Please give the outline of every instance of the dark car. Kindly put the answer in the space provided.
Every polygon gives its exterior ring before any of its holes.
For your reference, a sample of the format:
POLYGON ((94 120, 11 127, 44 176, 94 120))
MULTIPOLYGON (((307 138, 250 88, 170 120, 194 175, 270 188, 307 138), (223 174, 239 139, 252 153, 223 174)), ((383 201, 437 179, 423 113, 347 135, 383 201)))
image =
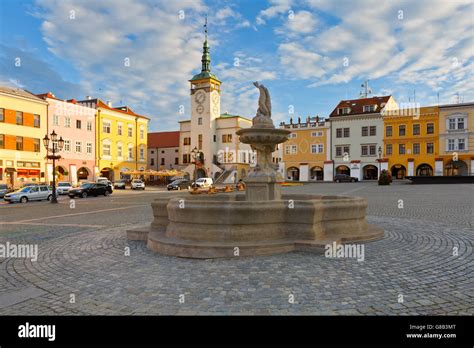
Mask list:
POLYGON ((9 193, 10 192, 12 191, 8 188, 8 185, 4 184, 0 184, 0 198, 3 198, 5 194, 9 193))
POLYGON ((179 180, 175 180, 169 184, 167 186, 168 191, 171 190, 175 190, 188 189, 191 185, 191 181, 190 181, 186 179, 177 179, 179 180))
POLYGON ((334 178, 334 181, 339 183, 340 182, 357 182, 358 180, 358 178, 351 177, 350 175, 344 174, 336 174, 334 178))
POLYGON ((85 198, 89 196, 95 196, 102 195, 107 196, 113 192, 111 186, 103 183, 86 183, 77 188, 69 190, 68 195, 70 198, 79 197, 85 198))

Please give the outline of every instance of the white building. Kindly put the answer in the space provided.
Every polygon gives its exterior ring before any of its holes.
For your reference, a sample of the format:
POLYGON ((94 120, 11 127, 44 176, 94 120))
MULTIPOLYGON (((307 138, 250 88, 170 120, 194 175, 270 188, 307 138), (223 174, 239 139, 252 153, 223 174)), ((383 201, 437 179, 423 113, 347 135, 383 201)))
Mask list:
POLYGON ((252 126, 252 121, 241 116, 226 113, 221 114, 220 100, 221 94, 221 82, 210 70, 210 60, 209 47, 206 35, 203 47, 202 64, 201 72, 189 80, 191 87, 190 93, 191 97, 191 120, 180 121, 179 154, 179 162, 183 167, 185 171, 189 173, 191 178, 198 177, 212 177, 222 183, 232 183, 246 176, 249 167, 254 158, 250 146, 239 142, 236 131, 242 128, 248 128, 252 126))
POLYGON ((381 116, 385 111, 394 109, 398 106, 392 96, 384 96, 380 97, 375 97, 341 101, 330 115, 331 127, 331 134, 332 168, 335 174, 347 174, 360 180, 364 180, 377 179, 379 174, 379 165, 378 158, 384 154, 379 151, 383 151, 383 120, 381 116))

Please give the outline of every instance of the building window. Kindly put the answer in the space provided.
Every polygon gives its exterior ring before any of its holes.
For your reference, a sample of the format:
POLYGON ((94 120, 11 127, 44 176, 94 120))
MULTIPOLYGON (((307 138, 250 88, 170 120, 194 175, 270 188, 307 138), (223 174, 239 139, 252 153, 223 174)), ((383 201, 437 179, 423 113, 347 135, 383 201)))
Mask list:
POLYGON ((405 152, 405 144, 399 144, 399 153, 400 155, 405 154, 406 150, 405 152))
POLYGON ((285 154, 290 155, 296 154, 297 152, 297 145, 286 145, 285 148, 285 154))
POLYGON ((142 125, 140 128, 140 139, 144 139, 144 128, 142 125))
POLYGON ((405 136, 406 134, 406 129, 405 125, 400 125, 399 128, 399 136, 405 136))
POLYGON ((350 128, 344 128, 343 132, 344 134, 344 136, 345 138, 350 137, 350 128))
POLYGON ((414 143, 413 146, 413 154, 420 154, 420 144, 418 143, 414 143))
POLYGON ((323 136, 323 132, 322 131, 318 131, 316 132, 312 132, 311 135, 313 137, 321 137, 323 136))
POLYGON ((87 121, 87 131, 92 131, 92 122, 91 121, 87 121))
POLYGON ((362 136, 368 136, 368 128, 369 127, 366 126, 362 127, 362 136))
POLYGON ((198 120, 198 125, 202 125, 202 117, 199 117, 198 120))
POLYGON ((420 124, 413 124, 413 135, 420 135, 420 124))
POLYGON ((369 154, 372 156, 376 155, 376 145, 370 145, 369 150, 369 154))
POLYGON ((376 136, 376 126, 370 126, 370 136, 376 136))
POLYGON ((364 105, 364 112, 374 112, 376 108, 376 105, 364 105))
POLYGON ((139 152, 140 160, 144 160, 145 158, 145 154, 144 147, 141 145, 139 149, 139 152))
POLYGON ((40 128, 40 115, 36 114, 33 115, 34 121, 34 127, 39 128, 40 128))
POLYGON ((77 129, 81 129, 82 124, 81 126, 81 120, 76 120, 76 127, 77 129))
POLYGON ((122 146, 121 144, 117 144, 117 157, 122 158, 123 154, 122 156, 122 146))
POLYGON ((177 157, 175 157, 175 163, 173 164, 178 165, 179 163, 179 158, 177 157))
POLYGON ((77 153, 81 153, 82 151, 82 142, 80 141, 75 141, 75 152, 77 153))
POLYGON ((324 150, 324 145, 322 144, 312 144, 311 147, 311 152, 314 153, 322 153, 324 150))
POLYGON ((102 153, 103 156, 111 156, 111 148, 110 144, 106 143, 103 143, 102 150, 103 150, 102 153))
POLYGON ((70 152, 70 140, 64 140, 64 151, 66 152, 70 152))
POLYGON ((213 142, 216 142, 217 141, 217 137, 214 133, 213 138, 213 142))
POLYGON ((199 134, 198 137, 198 148, 201 149, 202 149, 202 146, 203 138, 202 134, 199 134))
POLYGON ((132 137, 133 135, 133 127, 132 125, 128 125, 128 137, 132 137))
POLYGON ((434 134, 434 124, 432 123, 428 123, 427 126, 427 134, 434 134))
POLYGON ((392 148, 392 144, 386 144, 386 154, 388 155, 392 155, 392 150, 393 152, 392 148))
POLYGON ((336 157, 341 157, 345 154, 349 155, 350 151, 350 147, 348 145, 344 145, 342 146, 336 146, 336 157))
POLYGON ((297 134, 295 133, 290 133, 288 137, 290 139, 296 138, 297 136, 297 134))
POLYGON ((165 158, 161 158, 161 165, 165 165, 165 158))
POLYGON ((110 134, 111 132, 111 123, 107 121, 106 123, 104 120, 103 125, 103 133, 105 133, 110 134))
POLYGON ((190 154, 183 154, 183 164, 191 163, 190 162, 190 154))
POLYGON ((41 143, 40 139, 34 139, 34 152, 40 152, 40 149, 41 143))
POLYGON ((362 145, 361 148, 361 155, 363 156, 367 156, 368 154, 368 146, 366 145, 362 145))
POLYGON ((133 149, 132 145, 128 145, 128 159, 131 160, 133 159, 133 149))
POLYGON ((23 125, 23 112, 17 111, 16 112, 16 124, 19 125, 23 125))
POLYGON ((23 137, 17 136, 16 139, 16 150, 22 151, 23 149, 23 137))
POLYGON ((452 118, 453 119, 449 119, 448 124, 448 126, 449 130, 455 130, 456 128, 456 119, 452 118))
POLYGON ((392 135, 392 126, 387 126, 386 129, 386 137, 391 137, 392 135))
POLYGON ((336 138, 342 138, 342 128, 337 128, 336 131, 336 138))
POLYGON ((150 165, 153 166, 154 166, 154 158, 151 158, 150 161, 150 165))
POLYGON ((191 145, 191 138, 189 137, 185 137, 183 140, 183 145, 191 145))
POLYGON ((0 134, 0 149, 4 149, 5 143, 5 136, 4 134, 0 134))
POLYGON ((464 128, 464 118, 457 118, 457 129, 459 130, 463 130, 464 128))
POLYGON ((2 108, 0 108, 0 122, 4 122, 4 109, 2 108))
POLYGON ((448 151, 455 151, 455 139, 448 139, 448 151))
POLYGON ((434 144, 432 143, 427 143, 427 154, 433 154, 434 152, 434 144))
POLYGON ((88 155, 92 154, 92 144, 91 142, 87 142, 86 145, 86 150, 87 154, 90 154, 88 155))
POLYGON ((222 137, 222 143, 231 143, 232 141, 232 134, 223 134, 222 137))
POLYGON ((69 128, 70 126, 71 128, 71 118, 69 117, 65 117, 65 127, 69 128))
POLYGON ((339 116, 341 114, 349 114, 350 112, 350 108, 346 107, 344 108, 338 108, 338 112, 339 116))
POLYGON ((122 129, 122 124, 120 123, 118 123, 117 128, 117 135, 121 136, 123 134, 122 129))
POLYGON ((458 140, 458 150, 466 150, 465 145, 465 139, 461 138, 459 139, 458 140))
POLYGON ((58 126, 59 126, 59 115, 53 115, 53 125, 58 126))

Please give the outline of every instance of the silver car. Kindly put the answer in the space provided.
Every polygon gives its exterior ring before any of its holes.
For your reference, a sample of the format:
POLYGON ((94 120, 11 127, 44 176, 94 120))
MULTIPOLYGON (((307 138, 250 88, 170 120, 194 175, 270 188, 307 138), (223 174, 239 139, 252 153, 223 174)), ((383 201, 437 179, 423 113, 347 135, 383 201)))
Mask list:
POLYGON ((0 184, 0 198, 3 198, 5 194, 6 194, 10 191, 7 185, 5 184, 0 184))
POLYGON ((73 188, 72 187, 71 183, 67 182, 59 182, 56 187, 57 193, 59 195, 68 194, 68 191, 73 188))
POLYGON ((37 185, 33 186, 23 187, 22 189, 9 193, 4 196, 4 200, 11 203, 16 202, 25 203, 29 201, 33 201, 36 200, 40 201, 42 200, 46 200, 50 201, 52 198, 52 191, 49 186, 45 185, 37 185))

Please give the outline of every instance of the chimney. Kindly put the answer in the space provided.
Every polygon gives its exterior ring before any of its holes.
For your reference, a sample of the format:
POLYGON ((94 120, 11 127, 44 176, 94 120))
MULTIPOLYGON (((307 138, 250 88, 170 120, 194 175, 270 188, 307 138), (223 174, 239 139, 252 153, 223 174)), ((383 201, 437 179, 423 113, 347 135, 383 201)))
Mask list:
POLYGON ((107 106, 111 108, 112 108, 112 102, 111 101, 107 101, 107 106))
POLYGON ((92 100, 92 97, 88 95, 86 96, 86 100, 92 100))

